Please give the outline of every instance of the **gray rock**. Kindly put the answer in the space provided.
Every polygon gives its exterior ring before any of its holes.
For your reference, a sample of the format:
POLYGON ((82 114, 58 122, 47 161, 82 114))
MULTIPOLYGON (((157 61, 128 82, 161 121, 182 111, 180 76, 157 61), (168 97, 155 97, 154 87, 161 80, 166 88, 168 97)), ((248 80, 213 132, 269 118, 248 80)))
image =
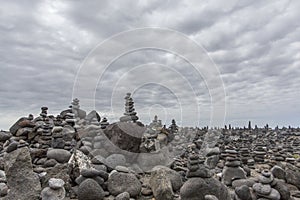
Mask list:
POLYGON ((252 187, 255 183, 255 181, 251 179, 237 179, 239 180, 235 180, 232 182, 232 186, 235 190, 236 187, 240 187, 244 185, 249 186, 247 187, 252 187))
POLYGON ((262 196, 265 197, 268 199, 273 200, 280 200, 281 198, 280 194, 276 189, 272 189, 270 194, 266 196, 262 196))
POLYGON ((4 183, 0 183, 0 197, 2 197, 6 195, 7 195, 8 191, 8 188, 6 184, 4 183))
POLYGON ((300 189, 300 172, 291 170, 289 169, 287 169, 286 172, 286 179, 287 183, 294 185, 299 189, 300 189))
POLYGON ((271 186, 267 184, 257 183, 253 185, 253 189, 257 194, 262 195, 269 195, 271 191, 271 186))
POLYGON ((286 185, 287 184, 281 181, 277 181, 277 183, 274 187, 274 189, 275 189, 280 193, 281 199, 282 200, 290 200, 291 196, 290 198, 290 192, 288 186, 286 185))
POLYGON ((157 166, 153 168, 153 171, 160 170, 161 170, 165 171, 167 178, 170 179, 172 186, 172 188, 174 192, 179 190, 182 186, 183 184, 181 176, 179 173, 167 167, 163 166, 157 166))
POLYGON ((119 165, 124 166, 125 166, 126 162, 126 159, 124 155, 120 154, 113 154, 109 156, 105 159, 105 164, 109 167, 114 169, 115 167, 119 165))
POLYGON ((244 185, 243 186, 237 187, 235 190, 236 195, 238 196, 240 200, 252 200, 250 188, 248 186, 244 185))
POLYGON ((47 187, 43 189, 41 193, 42 200, 64 200, 65 196, 66 196, 66 192, 64 188, 56 189, 52 189, 49 187, 47 187))
POLYGON ((275 178, 281 179, 285 180, 286 172, 280 167, 276 165, 271 169, 271 171, 272 173, 275 178))
POLYGON ((116 196, 115 200, 130 200, 130 194, 128 192, 124 192, 116 196))
POLYGON ((43 166, 47 168, 48 167, 54 167, 58 162, 54 159, 50 159, 46 161, 45 162, 43 166))
POLYGON ((263 175, 259 176, 259 182, 260 182, 264 184, 268 184, 272 183, 273 179, 274 181, 274 176, 270 173, 269 175, 271 176, 265 176, 263 175))
POLYGON ((91 179, 87 179, 81 183, 78 189, 78 200, 101 200, 104 198, 105 194, 102 188, 95 180, 91 179))
POLYGON ((48 149, 47 156, 50 159, 55 159, 57 162, 62 163, 67 163, 69 160, 71 156, 71 153, 69 151, 62 149, 48 149))
POLYGON ((246 174, 244 170, 240 167, 229 167, 225 166, 223 169, 222 178, 223 183, 228 186, 232 185, 232 180, 237 179, 246 179, 246 174))
POLYGON ((121 193, 126 192, 128 192, 129 193, 131 197, 135 197, 139 195, 141 191, 141 187, 142 187, 140 182, 135 175, 130 173, 115 172, 111 174, 110 175, 107 182, 108 191, 113 195, 116 196, 121 193))
POLYGON ((19 144, 17 144, 19 143, 14 141, 12 142, 8 145, 8 146, 6 150, 7 153, 9 153, 17 149, 19 144))
POLYGON ((97 170, 93 168, 88 168, 90 169, 82 169, 81 171, 81 175, 87 178, 91 178, 101 175, 101 174, 102 173, 97 170))
POLYGON ((7 184, 10 189, 8 195, 5 197, 8 199, 29 200, 38 200, 40 195, 41 189, 40 181, 37 175, 33 172, 32 163, 28 147, 23 147, 25 148, 20 148, 4 156, 5 163, 4 164, 5 171, 7 178, 7 184))
POLYGON ((214 169, 217 165, 219 160, 219 155, 212 155, 208 157, 207 156, 205 163, 210 169, 214 169))
POLYGON ((220 148, 219 147, 216 147, 212 148, 207 148, 203 151, 205 152, 207 157, 214 155, 216 155, 220 154, 220 148))
POLYGON ((49 186, 50 188, 56 190, 54 189, 58 189, 63 188, 63 187, 65 183, 62 179, 51 178, 50 180, 49 178, 49 186))
POLYGON ((143 133, 145 132, 146 128, 144 127, 139 126, 135 123, 117 122, 119 123, 115 123, 108 125, 104 131, 105 134, 111 142, 119 148, 126 151, 130 152, 139 153, 140 151, 140 147, 142 140, 143 133))
POLYGON ((208 195, 213 195, 217 197, 218 199, 227 200, 231 200, 231 198, 226 186, 219 181, 213 178, 204 178, 206 179, 200 178, 192 178, 187 180, 181 188, 180 191, 181 200, 205 200, 205 196, 208 195))
POLYGON ((8 132, 2 131, 0 131, 0 142, 4 142, 9 139, 10 139, 12 135, 8 132))
POLYGON ((129 173, 130 171, 127 167, 123 166, 119 166, 119 165, 115 167, 116 170, 120 172, 129 173))
POLYGON ((32 127, 35 125, 32 122, 27 119, 29 118, 23 117, 21 118, 11 126, 9 130, 12 135, 15 135, 20 128, 25 127, 32 127))
POLYGON ((219 200, 216 196, 212 195, 205 195, 205 200, 219 200))
POLYGON ((6 175, 4 171, 2 170, 0 170, 0 180, 2 180, 6 181, 6 175))
POLYGON ((154 195, 155 199, 160 200, 173 200, 173 195, 174 197, 172 186, 172 184, 166 172, 167 171, 162 169, 160 170, 159 170, 152 172, 151 177, 149 183, 154 195))

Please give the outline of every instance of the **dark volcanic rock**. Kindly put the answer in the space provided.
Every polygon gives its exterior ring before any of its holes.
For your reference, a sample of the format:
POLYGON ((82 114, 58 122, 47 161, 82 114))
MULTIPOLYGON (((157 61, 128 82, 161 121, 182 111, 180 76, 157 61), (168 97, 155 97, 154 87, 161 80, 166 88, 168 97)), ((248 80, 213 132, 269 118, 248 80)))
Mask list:
POLYGON ((287 169, 286 172, 286 179, 287 183, 294 185, 299 189, 300 189, 300 172, 291 170, 289 169, 287 169))
POLYGON ((25 117, 23 117, 21 118, 11 126, 9 130, 11 134, 16 135, 17 131, 21 128, 26 127, 34 127, 34 123, 33 123, 25 117))
POLYGON ((213 195, 217 197, 218 199, 227 200, 231 200, 230 195, 226 187, 222 183, 217 180, 213 178, 204 178, 206 179, 200 178, 192 178, 185 182, 184 184, 181 188, 180 190, 181 200, 205 200, 205 195, 213 195))
POLYGON ((112 143, 121 149, 126 151, 138 153, 140 150, 139 148, 141 144, 143 134, 147 128, 136 125, 138 124, 133 123, 121 122, 117 122, 119 123, 114 123, 107 126, 104 130, 105 135, 107 136, 112 143))
POLYGON ((87 179, 81 183, 78 189, 78 200, 101 200, 105 197, 104 192, 102 188, 95 180, 91 179, 87 179))
POLYGON ((275 189, 280 193, 281 199, 282 200, 290 200, 290 193, 289 189, 286 184, 287 183, 285 183, 281 181, 277 181, 277 183, 274 188, 275 189))
POLYGON ((55 159, 57 162, 64 163, 68 162, 71 156, 71 153, 69 151, 62 149, 48 149, 47 156, 50 159, 55 159))
POLYGON ((252 200, 250 189, 248 186, 244 185, 243 186, 237 187, 235 190, 236 195, 242 200, 252 200))
POLYGON ((116 196, 121 193, 126 192, 128 192, 129 193, 131 197, 135 197, 139 195, 141 191, 141 188, 142 186, 140 182, 134 174, 128 173, 116 172, 112 174, 111 174, 108 180, 107 187, 108 185, 108 190, 112 195, 116 196))
POLYGON ((5 162, 5 166, 4 166, 7 178, 7 183, 10 190, 6 198, 9 200, 15 199, 22 200, 38 200, 40 195, 41 187, 39 179, 37 175, 33 171, 30 154, 28 148, 21 148, 14 151, 8 154, 6 154, 4 158, 5 162))
POLYGON ((166 172, 167 171, 162 169, 157 171, 152 172, 150 180, 150 186, 153 192, 153 194, 156 200, 172 200, 174 195, 173 193, 172 184, 166 172))
POLYGON ((179 190, 182 186, 183 184, 181 176, 179 173, 167 167, 163 166, 157 166, 154 168, 153 169, 154 172, 155 170, 164 171, 166 173, 166 177, 171 180, 172 188, 174 192, 179 190))
POLYGON ((9 139, 12 135, 8 132, 4 131, 0 131, 0 142, 4 142, 9 139))

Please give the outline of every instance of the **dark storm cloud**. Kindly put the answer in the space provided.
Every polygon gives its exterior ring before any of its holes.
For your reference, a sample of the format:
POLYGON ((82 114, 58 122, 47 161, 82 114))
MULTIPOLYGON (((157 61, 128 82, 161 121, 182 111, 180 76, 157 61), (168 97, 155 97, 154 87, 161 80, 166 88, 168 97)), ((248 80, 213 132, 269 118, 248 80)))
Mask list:
MULTIPOLYGON (((91 50, 98 44, 109 37, 120 32, 136 28, 155 26, 169 28, 183 33, 203 46, 220 70, 227 97, 227 122, 243 125, 250 119, 261 126, 270 120, 274 125, 287 123, 297 126, 299 117, 300 78, 300 20, 300 2, 287 0, 269 1, 234 0, 224 1, 158 1, 96 1, 92 0, 82 1, 9 1, 2 0, 0 10, 0 103, 0 127, 7 129, 18 117, 33 113, 37 115, 41 106, 48 105, 51 113, 56 114, 61 110, 67 108, 71 100, 74 81, 80 65, 91 50)), ((195 111, 195 101, 201 107, 202 125, 208 124, 210 109, 210 97, 206 82, 201 75, 197 73, 190 64, 167 52, 155 50, 136 51, 117 59, 105 72, 97 87, 95 107, 100 113, 111 116, 114 121, 123 113, 123 96, 127 89, 143 81, 145 76, 155 77, 156 84, 146 84, 137 89, 135 93, 137 111, 141 113, 141 119, 149 120, 152 118, 146 114, 165 109, 175 117, 179 117, 178 109, 181 105, 186 112, 195 111), (128 75, 127 71, 141 64, 157 63, 157 66, 149 67, 150 71, 137 69, 128 75), (111 110, 111 101, 115 104, 114 114, 111 110)), ((87 96, 82 100, 82 109, 93 110, 94 100, 87 96)), ((192 117, 184 116, 183 125, 194 125, 196 120, 192 117)), ((87 81, 81 84, 87 93, 92 89, 87 81)), ((88 72, 89 77, 96 76, 97 67, 103 66, 96 66, 94 70, 88 72)), ((135 38, 129 38, 130 42, 134 42, 135 38)))

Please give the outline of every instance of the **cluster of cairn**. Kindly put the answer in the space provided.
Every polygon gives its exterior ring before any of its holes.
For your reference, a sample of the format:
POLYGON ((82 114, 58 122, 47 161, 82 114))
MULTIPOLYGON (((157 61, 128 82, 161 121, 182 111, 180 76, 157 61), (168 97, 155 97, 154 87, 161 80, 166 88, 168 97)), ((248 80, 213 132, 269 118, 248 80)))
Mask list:
POLYGON ((88 114, 80 108, 79 99, 74 99, 69 107, 56 116, 50 115, 48 107, 42 107, 39 116, 35 117, 31 114, 18 120, 8 131, 0 131, 0 196, 6 199, 58 200, 69 199, 84 200, 88 199, 103 200, 113 199, 120 200, 140 199, 173 200, 267 200, 296 200, 300 198, 300 128, 287 127, 271 129, 268 125, 262 128, 257 127, 253 128, 250 121, 247 128, 234 128, 230 125, 223 128, 197 128, 179 127, 173 119, 168 128, 156 115, 150 125, 145 125, 140 122, 134 107, 134 103, 130 93, 125 95, 125 112, 119 122, 109 123, 106 117, 101 118, 97 111, 92 111, 88 114))

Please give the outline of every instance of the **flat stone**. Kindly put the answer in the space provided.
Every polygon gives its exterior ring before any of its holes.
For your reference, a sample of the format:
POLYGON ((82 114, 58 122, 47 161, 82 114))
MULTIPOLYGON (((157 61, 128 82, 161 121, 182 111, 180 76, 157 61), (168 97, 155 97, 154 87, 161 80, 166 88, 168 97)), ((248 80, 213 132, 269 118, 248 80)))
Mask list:
POLYGON ((265 185, 260 183, 257 183, 253 185, 253 187, 254 191, 260 195, 269 195, 271 191, 271 186, 266 184, 265 185))
POLYGON ((51 178, 50 180, 49 178, 49 186, 50 188, 55 190, 58 189, 63 188, 63 187, 65 183, 62 179, 51 178))
POLYGON ((116 170, 120 172, 129 173, 130 171, 127 167, 123 166, 119 166, 119 165, 115 167, 116 170))
POLYGON ((71 156, 71 153, 69 151, 62 149, 48 149, 47 153, 47 157, 50 159, 55 159, 57 162, 62 163, 67 163, 69 160, 71 156))

